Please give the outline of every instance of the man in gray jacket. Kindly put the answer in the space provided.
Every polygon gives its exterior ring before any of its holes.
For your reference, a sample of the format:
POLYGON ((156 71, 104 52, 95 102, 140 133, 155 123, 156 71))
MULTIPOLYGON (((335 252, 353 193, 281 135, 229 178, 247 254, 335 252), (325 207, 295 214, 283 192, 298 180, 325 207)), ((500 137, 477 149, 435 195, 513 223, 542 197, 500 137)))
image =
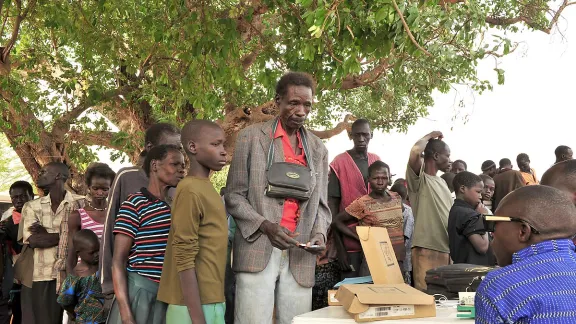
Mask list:
POLYGON ((276 324, 289 324, 294 316, 310 311, 316 259, 316 255, 325 250, 326 231, 331 222, 331 214, 327 202, 328 160, 327 150, 321 140, 303 127, 312 106, 315 84, 308 74, 292 72, 284 75, 277 84, 275 100, 280 115, 271 121, 250 126, 239 133, 229 173, 225 198, 227 210, 234 218, 237 224, 234 242, 233 269, 237 274, 235 316, 235 324, 272 323, 273 311, 276 307, 276 324), (271 198, 264 193, 267 186, 267 158, 271 144, 274 145, 273 162, 289 162, 308 167, 311 173, 310 198, 304 201, 291 198, 271 198), (297 244, 307 244, 303 248, 297 244))

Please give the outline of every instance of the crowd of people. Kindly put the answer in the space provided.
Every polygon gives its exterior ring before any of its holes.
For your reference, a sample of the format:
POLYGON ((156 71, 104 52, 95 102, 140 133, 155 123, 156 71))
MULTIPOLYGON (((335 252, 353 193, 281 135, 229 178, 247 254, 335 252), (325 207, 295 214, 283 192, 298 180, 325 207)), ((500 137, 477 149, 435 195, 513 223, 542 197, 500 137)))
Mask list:
POLYGON ((303 126, 312 109, 315 86, 313 79, 305 73, 289 72, 277 82, 275 102, 279 116, 269 121, 247 127, 238 134, 225 188, 218 194, 210 182, 210 174, 226 165, 225 132, 214 122, 193 119, 181 129, 166 123, 155 124, 146 131, 144 149, 137 165, 114 172, 104 163, 92 163, 85 172, 87 196, 79 196, 65 189, 70 172, 64 163, 52 162, 43 166, 35 184, 45 194, 36 200, 30 182, 18 181, 9 188, 14 211, 0 223, 4 263, 2 297, 8 307, 0 308, 0 323, 31 324, 87 323, 150 324, 171 323, 218 324, 291 323, 295 316, 327 306, 327 291, 342 279, 371 275, 355 227, 360 226, 386 227, 406 283, 426 292, 426 271, 455 262, 498 267, 486 276, 476 294, 476 322, 481 323, 520 323, 538 319, 538 323, 571 323, 576 321, 576 259, 573 239, 576 233, 576 162, 569 147, 558 146, 555 163, 539 180, 527 154, 518 154, 516 171, 509 159, 483 162, 480 175, 471 173, 463 159, 452 162, 450 149, 441 132, 433 132, 418 140, 411 149, 405 178, 393 180, 390 168, 379 156, 367 150, 373 133, 368 120, 356 119, 349 132, 354 147, 336 156, 330 164, 324 143, 303 126))

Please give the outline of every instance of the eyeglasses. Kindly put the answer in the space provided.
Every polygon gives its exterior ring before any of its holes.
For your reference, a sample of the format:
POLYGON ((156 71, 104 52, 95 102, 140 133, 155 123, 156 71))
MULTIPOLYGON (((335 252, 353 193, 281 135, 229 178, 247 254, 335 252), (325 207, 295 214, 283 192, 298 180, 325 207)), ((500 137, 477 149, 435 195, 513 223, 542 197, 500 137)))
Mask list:
POLYGON ((497 222, 516 222, 525 224, 529 226, 531 230, 532 233, 536 234, 540 234, 540 232, 536 229, 528 222, 525 220, 518 218, 509 217, 501 216, 483 215, 484 223, 484 227, 487 232, 494 232, 495 226, 497 222))

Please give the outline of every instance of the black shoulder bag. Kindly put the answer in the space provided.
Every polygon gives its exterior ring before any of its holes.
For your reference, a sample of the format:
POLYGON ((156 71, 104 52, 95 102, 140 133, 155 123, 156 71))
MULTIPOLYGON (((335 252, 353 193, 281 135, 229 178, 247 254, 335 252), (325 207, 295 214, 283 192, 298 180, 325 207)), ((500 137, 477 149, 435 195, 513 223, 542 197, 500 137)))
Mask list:
MULTIPOLYGON (((274 147, 274 136, 276 132, 279 121, 277 118, 272 127, 272 141, 269 149, 267 161, 267 176, 268 184, 265 192, 266 196, 273 198, 293 198, 304 202, 310 198, 311 169, 302 165, 286 162, 277 162, 273 163, 275 150, 274 147)), ((304 132, 301 128, 299 131, 305 156, 308 161, 309 155, 307 139, 304 132)), ((310 161, 307 162, 309 166, 310 161)))

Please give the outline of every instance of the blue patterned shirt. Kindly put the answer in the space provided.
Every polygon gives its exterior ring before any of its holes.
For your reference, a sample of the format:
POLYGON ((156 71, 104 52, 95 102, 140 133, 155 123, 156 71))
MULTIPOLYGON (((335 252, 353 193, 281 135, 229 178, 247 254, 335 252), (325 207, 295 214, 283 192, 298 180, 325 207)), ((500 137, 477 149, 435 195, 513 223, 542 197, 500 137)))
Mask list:
POLYGON ((511 265, 489 272, 478 288, 475 299, 476 317, 476 323, 484 324, 507 323, 524 323, 553 324, 576 323, 576 262, 575 245, 571 240, 551 240, 538 243, 514 253, 511 265))

